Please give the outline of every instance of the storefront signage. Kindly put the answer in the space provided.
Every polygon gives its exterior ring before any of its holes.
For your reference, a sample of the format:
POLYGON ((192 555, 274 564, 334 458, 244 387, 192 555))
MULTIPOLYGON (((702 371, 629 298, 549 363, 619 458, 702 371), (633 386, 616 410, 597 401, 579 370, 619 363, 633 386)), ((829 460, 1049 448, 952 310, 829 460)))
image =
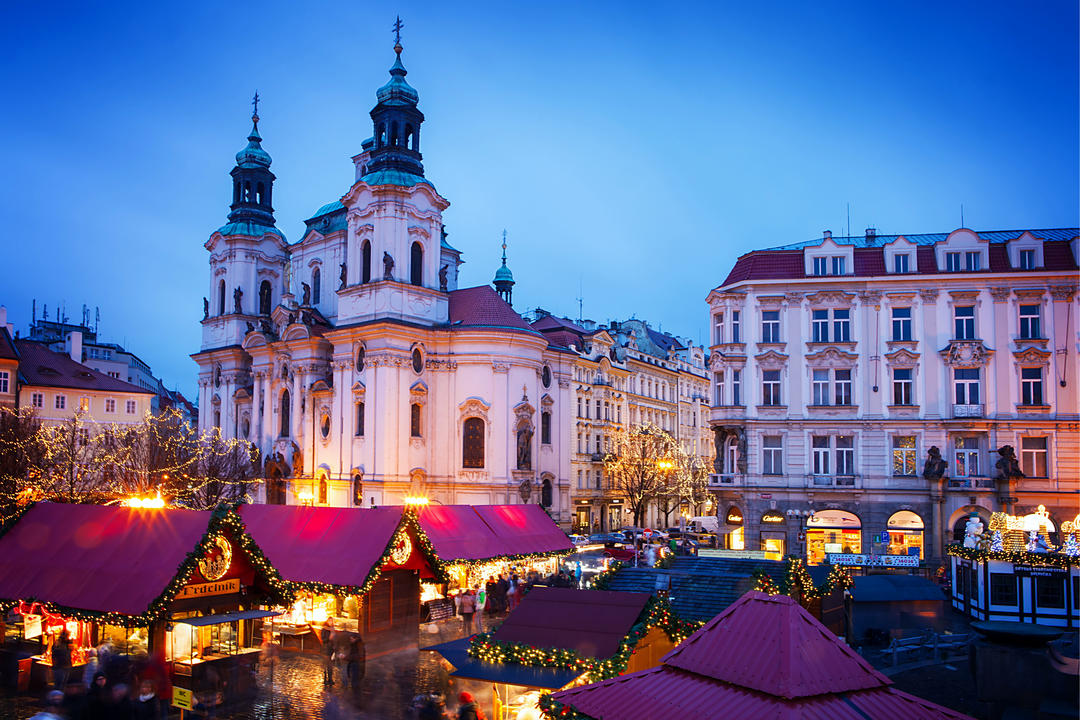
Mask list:
POLYGON ((761 493, 760 496, 761 499, 771 499, 772 497, 771 493, 761 493))
POLYGON ((196 598, 236 593, 240 593, 240 580, 236 578, 225 580, 206 583, 191 584, 184 586, 176 596, 176 599, 181 599, 196 598))
POLYGON ((397 565, 404 565, 408 560, 412 553, 412 546, 410 538, 407 534, 403 534, 400 539, 391 550, 390 555, 390 561, 397 565))
POLYGON ((175 686, 173 686, 172 700, 171 705, 182 710, 193 710, 193 693, 191 690, 175 686))
POLYGON ((829 553, 826 560, 832 565, 879 567, 919 567, 919 557, 915 555, 882 555, 838 553, 829 553))
POLYGON ((776 524, 785 522, 785 518, 783 514, 774 511, 765 513, 762 517, 762 522, 765 523, 776 524))
POLYGON ((740 511, 737 508, 733 507, 727 511, 726 520, 727 524, 732 525, 741 525, 743 522, 743 518, 740 511))
POLYGON ((698 550, 698 556, 703 557, 746 559, 764 560, 767 559, 765 551, 739 550, 709 549, 702 548, 698 550))
POLYGON ((24 639, 30 639, 42 636, 42 618, 40 615, 27 614, 23 615, 24 627, 24 639))
POLYGON ((225 575, 231 566, 232 558, 232 549, 228 540, 221 535, 217 535, 213 539, 205 557, 199 561, 198 565, 200 572, 204 578, 211 581, 219 579, 225 575))
POLYGON ((1018 575, 1036 577, 1062 577, 1066 575, 1068 571, 1064 568, 1045 566, 1019 565, 1013 565, 1014 572, 1018 575))

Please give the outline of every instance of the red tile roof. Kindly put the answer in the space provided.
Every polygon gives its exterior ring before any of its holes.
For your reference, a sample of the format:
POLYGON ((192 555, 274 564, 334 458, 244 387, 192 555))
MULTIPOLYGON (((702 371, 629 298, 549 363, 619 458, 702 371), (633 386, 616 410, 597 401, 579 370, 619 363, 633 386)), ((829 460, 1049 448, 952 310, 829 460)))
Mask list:
POLYGON ((773 596, 751 591, 666 655, 659 667, 555 693, 553 699, 597 719, 640 720, 667 717, 720 717, 750 720, 764 718, 835 720, 878 718, 962 719, 966 716, 891 688, 891 681, 870 666, 788 596, 773 596))
POLYGON ((584 656, 600 659, 611 657, 618 651, 620 644, 640 617, 651 597, 650 593, 635 593, 544 587, 534 587, 494 633, 492 639, 505 642, 520 642, 539 647, 575 650, 584 656))
POLYGON ((6 327, 0 325, 0 359, 18 359, 18 353, 15 347, 12 339, 6 327))
POLYGON ((148 610, 151 603, 164 592, 188 554, 196 549, 207 530, 212 513, 177 509, 154 510, 109 506, 43 503, 36 504, 0 538, 0 598, 8 600, 39 600, 81 610, 138 615, 148 610))
POLYGON ((14 341, 20 357, 19 372, 27 385, 128 393, 155 394, 151 391, 109 376, 101 372, 74 361, 67 355, 52 351, 45 345, 35 341, 22 339, 14 341))
POLYGON ((582 327, 566 319, 557 317, 552 315, 547 315, 532 323, 532 327, 539 331, 546 331, 556 329, 565 329, 577 334, 583 335, 588 332, 582 327))
POLYGON ((781 250, 779 251, 757 251, 749 253, 740 257, 723 283, 722 287, 737 282, 745 280, 766 278, 787 279, 805 278, 805 269, 802 250, 781 250))
POLYGON ((920 246, 916 248, 917 258, 917 271, 921 274, 931 274, 939 272, 937 265, 934 246, 920 246))
POLYGON ((1006 245, 999 243, 993 243, 988 246, 989 258, 989 270, 992 272, 1007 272, 1012 269, 1010 263, 1006 245))
POLYGON ((562 330, 555 331, 543 331, 542 333, 548 341, 550 345, 567 348, 573 346, 580 349, 583 345, 582 337, 570 331, 562 330))
POLYGON ((886 275, 886 270, 884 252, 883 248, 855 248, 853 254, 853 271, 856 276, 869 276, 886 275))
POLYGON ((1059 241, 1052 242, 1048 241, 1043 244, 1043 253, 1044 269, 1049 270, 1078 270, 1077 258, 1074 258, 1069 242, 1059 241))
POLYGON ((477 326, 511 328, 535 332, 529 324, 504 300, 499 296, 491 286, 484 285, 475 287, 456 290, 449 293, 449 321, 452 326, 477 326))

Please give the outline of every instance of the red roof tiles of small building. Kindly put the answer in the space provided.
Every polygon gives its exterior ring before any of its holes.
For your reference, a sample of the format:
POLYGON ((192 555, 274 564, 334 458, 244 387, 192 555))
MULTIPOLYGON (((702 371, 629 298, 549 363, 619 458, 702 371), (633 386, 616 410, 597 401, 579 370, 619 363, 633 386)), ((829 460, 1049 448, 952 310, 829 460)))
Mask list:
POLYGON ((532 323, 532 327, 537 330, 542 332, 554 329, 564 329, 577 334, 583 335, 588 332, 581 326, 566 319, 557 317, 553 315, 546 315, 532 323))
POLYGON ((518 642, 539 647, 575 650, 583 656, 600 659, 611 657, 619 650, 620 644, 640 617, 651 597, 650 593, 636 593, 545 587, 534 587, 494 633, 492 639, 503 642, 518 642))
POLYGON ((50 350, 46 345, 35 341, 21 339, 15 341, 20 361, 19 371, 26 385, 76 389, 148 394, 154 392, 109 376, 99 371, 74 361, 67 355, 50 350))
POLYGON ((451 291, 449 295, 449 323, 454 326, 476 326, 510 328, 534 332, 533 328, 500 297, 491 286, 485 285, 451 291))

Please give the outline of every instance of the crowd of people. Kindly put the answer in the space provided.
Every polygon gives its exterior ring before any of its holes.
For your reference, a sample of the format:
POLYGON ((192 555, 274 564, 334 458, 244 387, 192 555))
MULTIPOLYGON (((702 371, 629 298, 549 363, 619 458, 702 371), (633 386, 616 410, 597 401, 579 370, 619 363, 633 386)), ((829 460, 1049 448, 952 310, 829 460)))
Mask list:
POLYGON ((536 585, 555 587, 575 588, 580 586, 581 578, 580 562, 574 573, 561 570, 545 577, 533 569, 521 574, 513 569, 509 572, 491 576, 481 585, 463 589, 454 596, 455 612, 462 617, 464 629, 466 635, 484 631, 483 617, 493 618, 497 615, 513 611, 529 591, 536 585))

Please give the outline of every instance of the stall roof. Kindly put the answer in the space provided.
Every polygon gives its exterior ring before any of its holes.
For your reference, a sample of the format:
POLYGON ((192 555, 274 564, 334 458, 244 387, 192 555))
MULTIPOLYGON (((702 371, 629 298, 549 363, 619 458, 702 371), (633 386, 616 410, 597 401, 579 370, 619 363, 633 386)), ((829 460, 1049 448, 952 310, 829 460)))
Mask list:
POLYGON ((480 520, 472 506, 464 505, 436 505, 423 507, 418 514, 419 524, 431 542, 437 554, 443 561, 450 562, 461 560, 477 560, 491 558, 503 551, 498 538, 488 525, 480 520))
POLYGON ((497 537, 503 549, 500 554, 527 554, 570 551, 574 548, 568 537, 540 505, 531 504, 525 505, 499 505, 475 506, 475 511, 491 529, 497 537))
POLYGON ((468 679, 551 690, 562 688, 580 676, 580 672, 564 668, 539 667, 512 663, 492 663, 483 661, 468 655, 468 649, 471 638, 468 637, 423 648, 425 650, 439 652, 455 669, 452 676, 468 679))
POLYGON ((316 582, 342 586, 362 586, 381 558, 402 519, 401 507, 386 507, 369 509, 291 506, 254 504, 241 506, 238 511, 248 533, 285 580, 296 582, 316 582))
POLYGON ((254 609, 227 613, 215 614, 179 619, 174 621, 175 623, 188 625, 198 627, 206 626, 247 619, 264 618, 276 616, 281 614, 280 612, 264 610, 254 609))
POLYGON ((425 506, 419 513, 420 526, 427 535, 439 557, 446 562, 465 560, 484 560, 507 556, 536 554, 565 551, 570 552, 573 548, 568 537, 539 505, 497 505, 481 506, 459 505, 437 506, 425 506))
POLYGON ((651 598, 650 594, 546 587, 534 587, 494 633, 491 639, 504 642, 518 642, 536 646, 574 650, 584 656, 601 659, 613 656, 640 616, 651 598))
POLYGON ((142 509, 113 506, 43 503, 32 506, 0 539, 0 598, 11 600, 36 600, 80 610, 138 615, 144 613, 171 583, 188 554, 195 550, 206 532, 211 519, 211 512, 174 509, 142 509))

